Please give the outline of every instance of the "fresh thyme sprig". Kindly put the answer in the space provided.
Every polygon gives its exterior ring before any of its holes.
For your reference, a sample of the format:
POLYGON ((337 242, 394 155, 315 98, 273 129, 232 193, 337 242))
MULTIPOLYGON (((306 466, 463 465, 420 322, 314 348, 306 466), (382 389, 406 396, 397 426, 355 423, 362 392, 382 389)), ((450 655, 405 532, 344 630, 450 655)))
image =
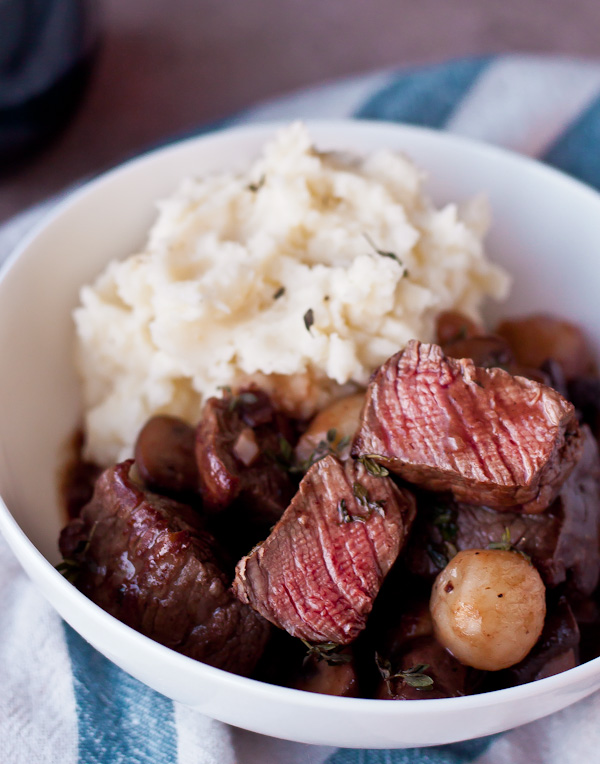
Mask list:
POLYGON ((391 682, 396 679, 400 679, 407 685, 418 690, 431 690, 434 684, 434 680, 429 675, 424 673, 429 667, 429 664, 417 664, 407 669, 393 672, 390 661, 381 657, 378 653, 375 653, 375 661, 378 669, 382 677, 386 683, 391 694, 392 692, 391 682))
POLYGON ((87 539, 80 540, 73 552, 73 558, 65 558, 55 566, 55 569, 63 575, 70 583, 75 584, 79 575, 81 568, 81 562, 85 556, 89 548, 99 521, 94 521, 87 539))
POLYGON ((437 504, 433 510, 433 517, 431 523, 438 531, 442 539, 441 545, 432 543, 428 545, 427 550, 428 554, 435 566, 441 569, 445 568, 448 563, 458 552, 456 544, 458 532, 458 526, 456 523, 456 514, 450 505, 443 504, 437 504))
POLYGON ((248 405, 252 405, 258 402, 258 398, 253 392, 242 392, 236 395, 233 394, 231 387, 224 385, 217 388, 222 391, 226 400, 228 400, 228 412, 234 412, 239 406, 248 405))
POLYGON ((351 440, 349 436, 344 436, 336 443, 338 436, 336 428, 331 428, 327 433, 325 439, 320 441, 308 458, 298 463, 294 462, 292 447, 285 438, 280 437, 279 444, 279 454, 272 456, 277 463, 292 474, 305 474, 311 466, 325 457, 329 455, 339 456, 349 444, 351 440))
POLYGON ((491 550, 509 551, 518 553, 524 557, 529 562, 531 562, 531 558, 528 554, 521 550, 512 542, 510 528, 506 526, 500 540, 501 541, 489 543, 487 548, 491 550))
POLYGON ((319 661, 323 660, 330 665, 336 665, 348 663, 352 660, 352 654, 341 652, 345 647, 334 642, 329 642, 317 644, 312 644, 303 639, 301 640, 307 649, 307 653, 305 661, 314 656, 319 661))

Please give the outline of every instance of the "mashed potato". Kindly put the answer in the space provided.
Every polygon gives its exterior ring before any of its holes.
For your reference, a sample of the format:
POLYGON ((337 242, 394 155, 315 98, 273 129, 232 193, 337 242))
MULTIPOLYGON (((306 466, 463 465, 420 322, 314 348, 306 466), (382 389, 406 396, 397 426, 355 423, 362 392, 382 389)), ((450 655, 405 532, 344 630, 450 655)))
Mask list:
POLYGON ((423 193, 423 174, 404 156, 384 150, 363 158, 317 153, 303 124, 294 124, 279 133, 247 171, 185 180, 173 196, 163 201, 144 251, 121 262, 112 262, 94 284, 81 290, 81 306, 75 310, 79 368, 83 379, 88 457, 104 465, 131 455, 137 432, 154 413, 172 413, 194 423, 199 417, 203 401, 223 386, 235 388, 249 379, 272 391, 281 405, 297 416, 308 416, 336 396, 366 384, 372 370, 411 339, 432 340, 435 316, 443 310, 456 308, 476 319, 484 296, 504 297, 509 287, 506 274, 486 259, 481 242, 488 223, 487 206, 477 199, 460 212, 454 203, 437 210, 423 193))

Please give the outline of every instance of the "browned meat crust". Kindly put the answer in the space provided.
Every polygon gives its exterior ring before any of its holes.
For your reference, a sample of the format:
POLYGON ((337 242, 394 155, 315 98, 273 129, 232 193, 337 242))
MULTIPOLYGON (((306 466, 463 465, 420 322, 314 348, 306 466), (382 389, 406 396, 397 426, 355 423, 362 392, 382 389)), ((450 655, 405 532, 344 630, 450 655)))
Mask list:
POLYGON ((332 456, 327 456, 312 466, 302 481, 298 492, 268 538, 238 563, 233 589, 242 601, 250 604, 262 615, 294 636, 316 643, 331 642, 346 644, 355 639, 362 629, 384 578, 399 554, 415 514, 415 504, 411 494, 397 487, 389 478, 372 476, 361 464, 350 461, 343 464, 332 456))
POLYGON ((499 368, 477 368, 470 360, 446 358, 438 346, 411 341, 403 351, 390 358, 376 373, 369 386, 360 426, 352 448, 353 456, 369 455, 406 480, 432 491, 450 491, 459 501, 501 509, 518 507, 525 512, 540 512, 550 505, 581 455, 582 443, 574 407, 554 390, 535 381, 511 375, 499 368))
POLYGON ((97 482, 93 498, 83 509, 80 517, 69 524, 61 533, 60 548, 64 557, 74 559, 79 563, 78 588, 107 612, 143 634, 179 652, 206 663, 241 674, 251 673, 268 639, 269 626, 260 616, 233 596, 216 555, 216 541, 202 529, 195 515, 189 508, 170 499, 143 491, 129 476, 133 461, 127 461, 104 471, 97 482))

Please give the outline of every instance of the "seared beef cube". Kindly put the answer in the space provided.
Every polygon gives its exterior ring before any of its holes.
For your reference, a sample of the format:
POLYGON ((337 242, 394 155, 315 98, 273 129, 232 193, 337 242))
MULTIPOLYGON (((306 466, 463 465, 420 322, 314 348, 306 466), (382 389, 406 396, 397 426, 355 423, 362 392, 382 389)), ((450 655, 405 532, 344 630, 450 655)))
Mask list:
POLYGON ((92 501, 83 508, 81 515, 64 529, 60 538, 60 548, 62 555, 78 564, 76 583, 79 589, 107 612, 143 634, 181 653, 214 666, 242 674, 250 673, 261 654, 269 634, 269 625, 250 608, 235 599, 220 565, 215 540, 201 528, 196 514, 189 508, 170 499, 143 491, 130 476, 133 461, 127 461, 104 471, 97 481, 92 501))
POLYGON ((403 351, 390 358, 375 374, 369 385, 360 427, 353 444, 353 456, 368 456, 410 482, 432 491, 450 491, 458 501, 500 509, 519 507, 523 512, 541 512, 552 502, 580 456, 582 445, 574 407, 554 390, 531 380, 513 376, 498 368, 476 368, 470 360, 446 358, 438 346, 411 341, 403 351))
POLYGON ((582 456, 572 473, 562 487, 556 501, 543 513, 534 515, 515 512, 498 512, 486 507, 476 507, 447 500, 434 494, 421 494, 418 498, 418 518, 405 557, 407 566, 412 573, 433 579, 456 551, 481 548, 504 541, 514 548, 529 555, 549 588, 567 581, 570 590, 587 597, 596 587, 600 570, 600 461, 596 441, 585 425, 582 430, 584 448, 582 456))
POLYGON ((151 417, 140 432, 135 445, 135 464, 140 475, 150 490, 171 495, 175 498, 191 497, 198 492, 198 471, 194 452, 195 438, 195 429, 177 417, 162 415, 151 417))
POLYGON ((578 665, 580 635, 578 626, 567 599, 563 596, 549 606, 543 631, 537 643, 526 657, 518 664, 489 676, 491 688, 512 687, 548 677, 578 665))
POLYGON ((196 434, 195 450, 204 509, 210 512, 220 512, 238 499, 261 522, 271 525, 279 519, 294 493, 294 486, 284 465, 279 463, 283 443, 289 444, 291 433, 288 421, 274 409, 267 394, 257 389, 243 391, 235 396, 228 392, 223 399, 211 398, 206 402, 196 434))
POLYGON ((371 475, 361 463, 349 461, 342 465, 334 456, 327 456, 312 466, 306 474, 294 499, 267 539, 238 563, 234 587, 237 596, 273 623, 293 635, 314 643, 348 644, 361 633, 383 580, 400 552, 415 514, 415 503, 411 494, 397 487, 390 479, 371 475))

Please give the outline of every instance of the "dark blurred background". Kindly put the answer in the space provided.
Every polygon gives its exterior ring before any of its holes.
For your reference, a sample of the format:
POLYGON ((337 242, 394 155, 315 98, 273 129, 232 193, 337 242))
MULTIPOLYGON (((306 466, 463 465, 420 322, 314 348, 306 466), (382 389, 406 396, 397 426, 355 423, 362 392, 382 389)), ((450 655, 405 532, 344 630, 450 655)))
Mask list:
MULTIPOLYGON (((17 155, 11 168, 6 161, 0 179, 0 221, 83 177, 90 176, 154 144, 266 98, 323 81, 377 69, 438 61, 451 57, 492 52, 540 52, 600 59, 600 0, 438 0, 290 0, 74 0, 95 16, 100 8, 102 19, 88 22, 86 48, 73 87, 73 108, 82 93, 80 108, 50 144, 39 150, 25 163, 17 155), (88 49, 94 63, 86 86, 88 49), (94 44, 100 26, 99 45, 94 44)), ((7 42, 2 40, 2 13, 14 0, 0 0, 0 69, 7 42)), ((45 0, 25 0, 24 6, 42 6, 45 0)), ((51 124, 52 109, 45 111, 51 124)))

